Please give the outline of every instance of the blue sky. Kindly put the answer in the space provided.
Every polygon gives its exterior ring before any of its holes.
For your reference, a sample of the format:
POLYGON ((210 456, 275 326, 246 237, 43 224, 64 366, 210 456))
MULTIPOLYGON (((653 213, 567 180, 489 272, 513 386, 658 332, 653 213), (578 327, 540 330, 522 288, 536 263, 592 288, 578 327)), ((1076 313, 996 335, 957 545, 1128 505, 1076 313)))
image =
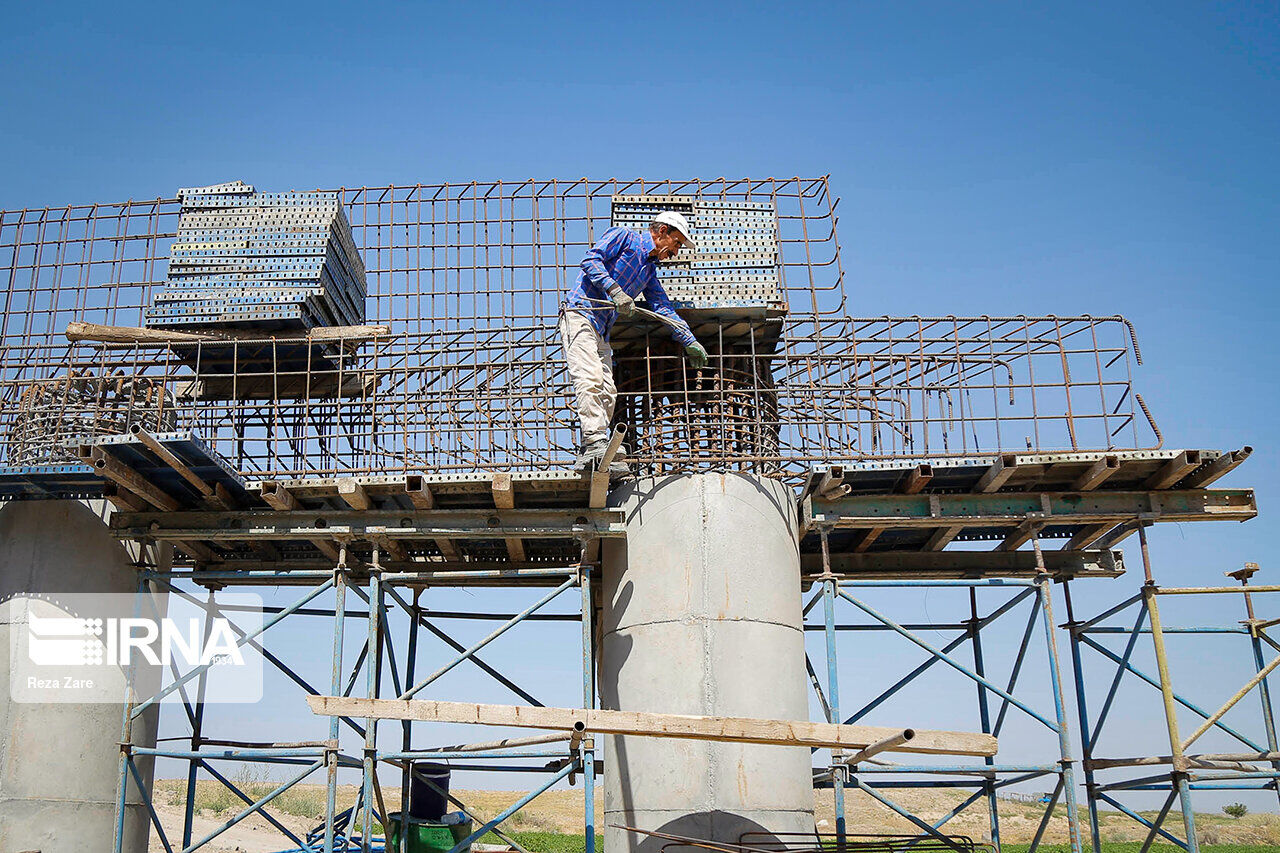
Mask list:
MULTIPOLYGON (((1262 580, 1278 581, 1273 509, 1277 504, 1277 280, 1280 276, 1280 12, 1274 4, 807 4, 248 4, 23 4, 7 9, 1 35, 0 207, 7 209, 170 195, 176 187, 239 178, 273 189, 522 177, 829 175, 841 202, 839 227, 852 311, 858 314, 1125 314, 1137 324, 1147 364, 1135 378, 1173 447, 1253 447, 1258 451, 1226 484, 1256 487, 1263 516, 1245 525, 1189 525, 1152 534, 1152 552, 1165 583, 1212 583, 1247 559, 1263 564, 1262 580)), ((1134 587, 1128 579, 1081 597, 1098 605, 1134 587)), ((1210 678, 1216 666, 1208 657, 1186 663, 1192 677, 1210 678)), ((1135 709, 1129 721, 1135 732, 1152 722, 1135 709)))

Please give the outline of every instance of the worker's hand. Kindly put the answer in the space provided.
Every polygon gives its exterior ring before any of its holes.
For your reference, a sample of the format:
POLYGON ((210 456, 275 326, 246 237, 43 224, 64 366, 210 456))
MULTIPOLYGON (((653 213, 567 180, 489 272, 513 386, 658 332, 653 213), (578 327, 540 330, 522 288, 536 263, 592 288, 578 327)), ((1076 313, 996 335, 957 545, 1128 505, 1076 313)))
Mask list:
POLYGON ((619 284, 609 291, 609 294, 619 315, 625 317, 629 317, 633 315, 635 310, 635 302, 633 298, 624 291, 619 284))
POLYGON ((709 358, 708 354, 704 347, 696 341, 686 347, 685 351, 692 365, 696 369, 700 369, 704 367, 708 364, 709 358))

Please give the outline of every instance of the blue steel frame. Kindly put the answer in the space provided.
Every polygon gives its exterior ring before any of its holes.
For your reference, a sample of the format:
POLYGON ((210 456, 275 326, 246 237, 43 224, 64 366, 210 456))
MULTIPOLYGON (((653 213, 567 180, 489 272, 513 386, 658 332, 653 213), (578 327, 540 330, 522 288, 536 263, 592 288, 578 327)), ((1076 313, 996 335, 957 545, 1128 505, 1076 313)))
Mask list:
POLYGON ((842 849, 847 830, 845 788, 851 786, 863 791, 931 837, 950 843, 940 829, 956 815, 979 800, 986 798, 992 844, 1000 850, 998 792, 1006 787, 1041 777, 1054 778, 1054 789, 1029 848, 1032 853, 1039 847, 1059 799, 1065 799, 1071 853, 1080 853, 1080 825, 1075 788, 1075 773, 1062 688, 1052 609, 1052 578, 1046 572, 1033 579, 996 578, 965 580, 883 579, 843 579, 830 572, 826 530, 820 530, 825 569, 804 609, 806 617, 822 600, 823 624, 806 624, 806 629, 824 632, 827 673, 825 694, 811 662, 806 660, 811 680, 828 722, 856 723, 941 661, 975 682, 982 732, 999 736, 1011 706, 1033 718, 1056 736, 1057 762, 1041 764, 999 764, 989 756, 980 764, 847 764, 839 750, 832 750, 830 766, 815 773, 815 785, 833 787, 837 842, 842 849), (847 631, 891 631, 929 653, 928 659, 847 717, 840 709, 837 635, 847 631), (970 618, 954 623, 900 625, 864 601, 861 592, 880 588, 967 590, 970 618), (1027 623, 1008 679, 1003 688, 988 678, 982 649, 981 630, 1025 602, 1030 603, 1027 623), (1052 712, 1041 712, 1013 694, 1027 658, 1037 622, 1043 635, 1054 704, 1052 712), (886 794, 885 790, 913 788, 974 788, 975 792, 937 821, 931 823, 910 812, 886 794), (1010 591, 1010 598, 985 616, 978 612, 978 590, 1010 591), (872 619, 871 624, 837 624, 837 601, 842 600, 872 619), (949 630, 962 632, 940 649, 922 637, 918 631, 949 630), (967 642, 972 646, 973 664, 969 667, 951 654, 967 642), (990 701, 993 695, 1001 701, 993 720, 990 701), (900 778, 871 781, 881 774, 900 778))
POLYGON ((1267 676, 1280 662, 1280 655, 1264 664, 1264 645, 1280 653, 1280 645, 1265 630, 1278 621, 1255 618, 1252 594, 1279 592, 1280 586, 1248 586, 1247 573, 1238 587, 1160 588, 1152 578, 1144 533, 1141 529, 1146 580, 1139 593, 1089 619, 1078 622, 1073 614, 1069 581, 1065 586, 1070 642, 1082 744, 1082 762, 1093 852, 1102 853, 1098 805, 1106 803, 1148 829, 1141 853, 1145 853, 1158 837, 1192 853, 1200 851, 1191 796, 1194 790, 1274 790, 1280 798, 1280 761, 1274 711, 1267 676), (1236 635, 1248 637, 1255 676, 1218 710, 1209 712, 1174 689, 1166 638, 1181 636, 1236 635), (1160 692, 1171 746, 1169 756, 1099 759, 1093 752, 1126 674, 1160 692), (1161 623, 1158 600, 1161 595, 1215 595, 1243 594, 1247 618, 1234 625, 1165 626, 1161 623), (1096 717, 1090 715, 1083 671, 1083 650, 1091 649, 1116 668, 1096 717), (1256 688, 1259 697, 1265 745, 1220 720, 1222 715, 1256 688), (1187 747, 1208 729, 1216 729, 1242 744, 1243 753, 1188 756, 1187 747), (1169 791, 1155 820, 1148 819, 1116 798, 1126 791, 1169 791), (1157 671, 1152 675, 1132 662, 1133 654, 1141 636, 1151 636, 1157 671), (1178 732, 1177 707, 1185 708, 1205 721, 1191 737, 1183 739, 1178 732), (1100 782, 1097 771, 1123 768, 1146 772, 1135 778, 1100 782), (1183 820, 1183 837, 1178 837, 1164 826, 1176 800, 1183 820), (1124 637, 1124 650, 1118 653, 1101 642, 1101 636, 1124 637), (1125 613, 1126 625, 1104 625, 1104 621, 1125 613), (1271 769, 1263 770, 1245 762, 1266 762, 1271 769), (1152 775, 1152 767, 1163 768, 1152 775))
MULTIPOLYGON (((497 743, 429 749, 412 748, 413 721, 403 720, 400 749, 382 749, 377 746, 377 725, 393 722, 330 717, 328 741, 263 746, 207 739, 202 731, 207 665, 181 674, 173 668, 171 681, 152 697, 132 697, 124 712, 114 852, 121 853, 130 783, 138 790, 152 825, 166 852, 197 850, 251 814, 260 814, 302 853, 393 853, 384 840, 364 828, 387 824, 387 812, 376 768, 390 764, 401 769, 401 804, 409 803, 411 761, 422 759, 456 762, 454 769, 546 773, 548 778, 492 820, 484 820, 451 794, 447 799, 478 825, 470 837, 453 847, 455 853, 492 831, 522 853, 529 853, 502 830, 501 824, 560 780, 582 775, 587 853, 595 853, 595 739, 569 734, 513 739, 497 743), (150 790, 136 764, 136 757, 181 759, 188 762, 184 825, 180 845, 170 841, 159 820, 150 790), (265 807, 287 790, 318 772, 325 773, 325 820, 303 839, 270 814, 265 807), (143 747, 132 743, 133 725, 140 715, 176 691, 191 728, 190 749, 143 747), (196 776, 203 769, 247 805, 200 840, 192 840, 196 776), (256 801, 209 763, 227 761, 296 765, 302 769, 256 801), (336 806, 339 768, 361 771, 361 782, 354 807, 339 814, 336 806), (363 738, 364 748, 360 756, 341 752, 338 737, 344 724, 363 738), (539 758, 541 766, 517 763, 539 758)), ((272 615, 253 633, 243 631, 214 601, 212 592, 203 601, 181 586, 180 581, 276 586, 283 575, 269 571, 140 571, 136 615, 140 615, 144 599, 154 607, 156 592, 180 596, 215 615, 228 617, 239 646, 250 646, 311 696, 322 693, 260 643, 259 635, 293 613, 333 619, 330 695, 351 695, 363 668, 367 697, 382 695, 384 667, 398 698, 409 698, 464 661, 470 661, 530 704, 542 704, 479 657, 477 652, 516 625, 539 619, 581 619, 583 708, 596 706, 592 582, 594 565, 585 561, 571 566, 449 572, 452 587, 459 581, 517 586, 532 580, 564 579, 532 605, 514 616, 484 614, 503 623, 481 641, 466 648, 433 624, 419 602, 424 573, 384 571, 380 566, 376 547, 371 565, 353 569, 347 562, 347 545, 342 543, 333 571, 289 571, 287 580, 310 588, 289 606, 268 608, 272 615), (450 645, 458 654, 425 679, 414 682, 419 630, 424 627, 450 645), (368 638, 348 673, 343 664, 343 640, 347 618, 365 619, 368 638), (410 617, 409 639, 402 659, 397 658, 388 623, 389 599, 410 617), (580 590, 581 615, 534 614, 574 586, 580 590), (336 593, 333 609, 306 606, 330 588, 336 593), (363 613, 347 611, 347 592, 353 593, 368 605, 363 613)))

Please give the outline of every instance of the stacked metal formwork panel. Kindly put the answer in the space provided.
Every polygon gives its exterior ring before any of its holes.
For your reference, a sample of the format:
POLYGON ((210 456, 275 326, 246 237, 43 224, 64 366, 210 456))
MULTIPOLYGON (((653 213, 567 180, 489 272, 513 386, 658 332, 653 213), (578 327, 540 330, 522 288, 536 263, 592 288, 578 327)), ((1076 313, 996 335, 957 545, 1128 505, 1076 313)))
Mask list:
POLYGON ((356 325, 364 321, 366 290, 365 271, 337 192, 257 193, 252 186, 238 181, 178 191, 181 208, 177 238, 172 247, 166 286, 156 294, 144 317, 148 327, 179 328, 231 327, 270 330, 356 325))
POLYGON ((779 278, 779 232, 775 202, 705 200, 683 195, 613 195, 612 200, 612 225, 642 230, 663 210, 683 213, 694 230, 695 249, 683 251, 674 259, 659 263, 659 278, 666 292, 678 309, 710 309, 745 316, 786 309, 779 278))

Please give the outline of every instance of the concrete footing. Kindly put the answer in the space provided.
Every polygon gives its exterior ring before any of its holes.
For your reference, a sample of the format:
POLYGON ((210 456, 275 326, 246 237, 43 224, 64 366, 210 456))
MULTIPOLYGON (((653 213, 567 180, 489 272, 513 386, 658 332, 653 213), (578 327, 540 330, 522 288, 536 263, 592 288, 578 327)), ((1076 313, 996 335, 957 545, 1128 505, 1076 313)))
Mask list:
MULTIPOLYGON (((701 474, 642 480, 616 490, 610 502, 627 513, 628 539, 606 541, 604 548, 600 696, 605 709, 808 720, 794 496, 783 484, 746 474, 701 474)), ((613 828, 622 825, 737 844, 744 833, 813 832, 814 801, 808 748, 617 736, 605 738, 605 844, 612 853, 631 849, 655 853, 668 842, 613 828)))
MULTIPOLYGON (((10 633, 27 627, 15 620, 26 610, 12 603, 15 596, 44 595, 54 600, 62 593, 133 593, 138 585, 130 554, 106 529, 103 502, 53 501, 15 501, 0 505, 0 668, 0 851, 109 851, 115 836, 123 707, 117 704, 24 703, 13 701, 10 692, 10 633)), ((145 853, 148 845, 148 816, 132 781, 125 815, 124 852, 145 853)), ((133 743, 153 746, 159 709, 154 707, 134 722, 133 743)), ((148 785, 153 771, 149 758, 136 761, 148 785)))

